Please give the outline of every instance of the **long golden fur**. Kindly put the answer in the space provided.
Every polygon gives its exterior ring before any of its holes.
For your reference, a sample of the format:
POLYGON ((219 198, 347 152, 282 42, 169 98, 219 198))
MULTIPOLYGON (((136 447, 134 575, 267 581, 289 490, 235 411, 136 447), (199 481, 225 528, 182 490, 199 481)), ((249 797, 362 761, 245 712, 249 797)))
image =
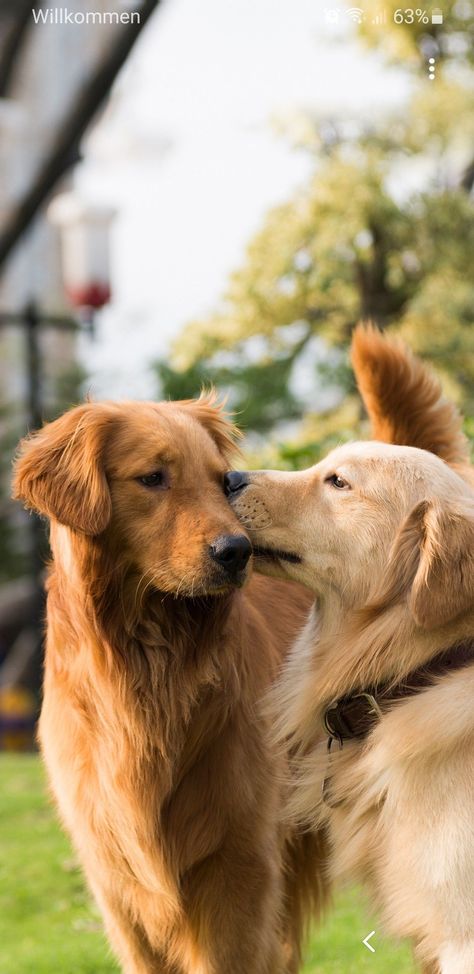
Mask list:
POLYGON ((326 707, 342 696, 374 686, 395 684, 443 650, 460 642, 474 640, 474 492, 460 473, 466 471, 466 451, 457 414, 442 399, 436 380, 402 347, 367 329, 356 334, 354 360, 362 391, 378 435, 394 439, 397 446, 373 441, 339 447, 315 467, 299 473, 255 472, 233 493, 233 505, 258 548, 257 567, 266 574, 301 581, 317 594, 317 603, 270 700, 280 741, 294 750, 294 785, 289 804, 290 819, 329 833, 331 852, 327 866, 332 880, 357 877, 369 885, 390 932, 412 940, 424 969, 437 974, 474 974, 474 664, 447 673, 418 694, 393 703, 364 740, 347 742, 327 752, 321 720, 326 707), (461 465, 457 473, 445 461, 461 465))
POLYGON ((281 760, 269 745, 258 707, 309 608, 310 598, 297 586, 255 578, 244 591, 238 590, 249 570, 244 566, 232 576, 209 555, 216 538, 242 536, 242 528, 227 503, 222 481, 235 448, 235 432, 212 398, 177 403, 89 403, 76 408, 24 441, 16 464, 14 495, 51 520, 52 563, 49 571, 44 696, 39 735, 54 795, 103 916, 110 941, 127 974, 266 974, 297 970, 303 918, 324 887, 318 869, 319 841, 281 828, 281 760))
POLYGON ((402 341, 392 337, 388 338, 374 326, 366 325, 355 328, 352 343, 352 362, 359 390, 371 421, 372 439, 392 444, 415 446, 437 455, 452 465, 466 463, 468 456, 468 444, 461 430, 461 418, 453 403, 443 397, 438 380, 420 359, 416 358, 402 341))

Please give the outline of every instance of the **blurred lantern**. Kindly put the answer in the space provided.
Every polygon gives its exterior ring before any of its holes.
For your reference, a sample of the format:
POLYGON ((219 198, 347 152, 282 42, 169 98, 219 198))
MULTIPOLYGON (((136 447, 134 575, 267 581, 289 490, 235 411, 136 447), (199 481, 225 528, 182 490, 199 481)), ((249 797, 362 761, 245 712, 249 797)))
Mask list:
POLYGON ((62 240, 62 259, 65 291, 72 305, 78 309, 98 309, 104 306, 110 299, 109 236, 110 225, 115 213, 112 208, 89 203, 82 200, 74 193, 64 193, 54 198, 48 209, 48 216, 51 222, 60 228, 62 240))

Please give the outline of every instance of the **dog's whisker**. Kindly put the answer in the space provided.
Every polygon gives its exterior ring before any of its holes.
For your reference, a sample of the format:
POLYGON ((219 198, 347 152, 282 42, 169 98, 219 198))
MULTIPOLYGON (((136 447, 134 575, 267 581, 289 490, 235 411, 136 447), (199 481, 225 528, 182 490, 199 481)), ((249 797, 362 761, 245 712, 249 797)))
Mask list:
POLYGON ((260 531, 264 530, 272 526, 273 520, 266 515, 266 519, 267 520, 263 521, 263 516, 255 518, 246 515, 240 516, 239 514, 239 519, 243 525, 253 532, 260 531))

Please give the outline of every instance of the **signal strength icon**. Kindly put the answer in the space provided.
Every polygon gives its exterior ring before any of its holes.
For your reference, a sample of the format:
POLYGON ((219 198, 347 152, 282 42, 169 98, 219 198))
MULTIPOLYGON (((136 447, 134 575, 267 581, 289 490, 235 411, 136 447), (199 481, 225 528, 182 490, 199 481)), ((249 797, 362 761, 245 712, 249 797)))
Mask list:
POLYGON ((347 10, 347 15, 354 23, 361 24, 363 23, 364 16, 364 12, 362 8, 353 7, 347 10))
POLYGON ((387 22, 387 14, 386 10, 378 12, 372 20, 372 24, 377 25, 385 25, 387 22))

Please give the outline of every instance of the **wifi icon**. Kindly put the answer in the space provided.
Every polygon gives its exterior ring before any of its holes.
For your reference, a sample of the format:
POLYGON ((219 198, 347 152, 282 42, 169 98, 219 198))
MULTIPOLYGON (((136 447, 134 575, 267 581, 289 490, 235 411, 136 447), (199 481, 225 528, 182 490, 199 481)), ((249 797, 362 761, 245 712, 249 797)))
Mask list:
POLYGON ((355 23, 362 24, 364 17, 364 11, 360 8, 354 7, 348 9, 346 13, 349 18, 355 23))

